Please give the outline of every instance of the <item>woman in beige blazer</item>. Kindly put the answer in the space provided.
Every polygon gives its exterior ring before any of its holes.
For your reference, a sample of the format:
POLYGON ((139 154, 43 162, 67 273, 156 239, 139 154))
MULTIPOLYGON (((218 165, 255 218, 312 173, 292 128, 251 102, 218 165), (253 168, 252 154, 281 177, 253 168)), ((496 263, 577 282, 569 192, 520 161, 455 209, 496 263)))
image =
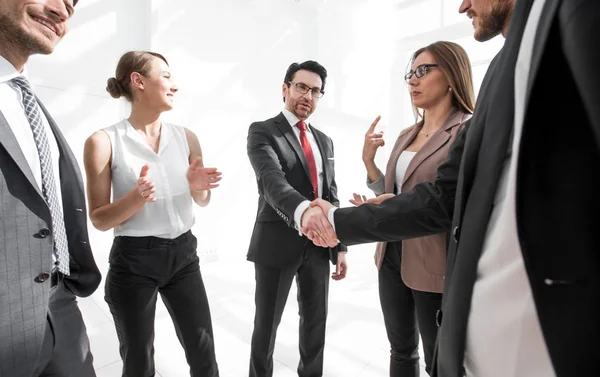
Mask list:
MULTIPOLYGON (((474 110, 474 96, 470 61, 464 49, 457 44, 443 41, 434 43, 415 52, 411 60, 411 69, 405 76, 418 122, 400 133, 393 148, 384 174, 375 166, 374 159, 377 149, 384 145, 383 132, 374 132, 379 117, 374 121, 366 135, 362 157, 368 172, 368 186, 378 197, 367 202, 378 203, 401 192, 409 191, 417 184, 425 181, 434 182, 438 166, 446 160, 449 148, 456 136, 462 129, 474 110)), ((419 329, 422 338, 427 372, 430 371, 437 329, 435 315, 441 304, 446 259, 446 235, 443 233, 399 242, 378 244, 375 257, 379 272, 379 292, 388 338, 391 344, 390 377, 419 377, 418 354, 419 329)), ((356 195, 353 204, 360 204, 367 199, 356 195)))

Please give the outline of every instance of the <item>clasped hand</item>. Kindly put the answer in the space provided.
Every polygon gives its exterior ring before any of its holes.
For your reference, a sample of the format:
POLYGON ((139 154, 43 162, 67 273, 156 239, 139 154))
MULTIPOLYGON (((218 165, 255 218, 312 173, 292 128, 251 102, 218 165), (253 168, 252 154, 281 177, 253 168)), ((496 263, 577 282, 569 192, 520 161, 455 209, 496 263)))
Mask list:
POLYGON ((334 247, 338 245, 339 241, 333 227, 328 219, 329 210, 334 207, 331 203, 321 199, 317 199, 310 203, 310 208, 304 211, 301 218, 300 231, 310 239, 316 246, 323 247, 334 247))
MULTIPOLYGON (((334 207, 332 204, 322 199, 317 199, 310 203, 310 208, 306 209, 301 218, 300 231, 317 246, 322 247, 335 247, 339 242, 333 226, 329 221, 328 216, 330 209, 334 207)), ((379 204, 385 200, 394 197, 394 194, 382 194, 375 198, 369 199, 363 196, 354 193, 354 199, 350 200, 351 203, 357 206, 368 203, 373 204, 379 204)))

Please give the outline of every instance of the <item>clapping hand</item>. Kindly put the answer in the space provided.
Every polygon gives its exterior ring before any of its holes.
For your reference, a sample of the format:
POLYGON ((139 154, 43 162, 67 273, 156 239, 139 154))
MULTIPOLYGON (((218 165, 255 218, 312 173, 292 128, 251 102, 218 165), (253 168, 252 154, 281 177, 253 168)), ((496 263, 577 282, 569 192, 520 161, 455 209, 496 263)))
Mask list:
POLYGON ((191 163, 188 169, 187 176, 190 189, 192 192, 206 190, 215 188, 219 186, 218 182, 222 179, 222 173, 217 170, 217 168, 205 168, 202 164, 202 158, 199 157, 191 163))
POLYGON ((138 192, 144 200, 146 202, 152 202, 156 201, 154 194, 155 192, 155 186, 154 184, 148 175, 148 172, 150 168, 149 164, 145 164, 142 168, 137 182, 136 188, 138 192))

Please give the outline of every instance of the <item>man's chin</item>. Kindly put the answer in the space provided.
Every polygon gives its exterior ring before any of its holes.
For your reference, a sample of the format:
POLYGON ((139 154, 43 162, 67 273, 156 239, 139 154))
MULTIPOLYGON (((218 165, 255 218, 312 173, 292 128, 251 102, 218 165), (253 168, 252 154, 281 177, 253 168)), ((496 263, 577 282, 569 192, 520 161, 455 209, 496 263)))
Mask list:
POLYGON ((58 41, 52 41, 46 38, 42 37, 35 36, 30 36, 29 38, 25 38, 21 41, 21 45, 27 50, 28 50, 31 55, 36 54, 40 54, 47 55, 53 53, 55 47, 58 41))
POLYGON ((488 30, 481 30, 480 28, 476 28, 474 32, 474 39, 478 41, 479 42, 485 42, 493 38, 499 34, 499 32, 495 33, 488 30))

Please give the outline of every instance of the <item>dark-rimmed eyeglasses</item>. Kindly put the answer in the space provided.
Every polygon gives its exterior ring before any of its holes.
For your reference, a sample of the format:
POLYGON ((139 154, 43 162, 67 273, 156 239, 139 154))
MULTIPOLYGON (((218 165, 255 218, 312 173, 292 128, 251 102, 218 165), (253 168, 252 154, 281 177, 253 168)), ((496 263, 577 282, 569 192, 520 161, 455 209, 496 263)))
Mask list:
POLYGON ((434 67, 438 67, 438 64, 423 64, 418 66, 417 66, 414 71, 409 71, 404 77, 405 81, 408 83, 410 79, 411 79, 413 75, 417 77, 417 78, 421 78, 428 73, 429 69, 430 68, 434 67))
POLYGON ((308 93, 310 91, 313 98, 320 98, 324 95, 324 91, 320 90, 322 89, 316 87, 312 88, 303 83, 299 82, 291 82, 291 81, 287 83, 290 85, 294 85, 299 93, 304 94, 308 93))

